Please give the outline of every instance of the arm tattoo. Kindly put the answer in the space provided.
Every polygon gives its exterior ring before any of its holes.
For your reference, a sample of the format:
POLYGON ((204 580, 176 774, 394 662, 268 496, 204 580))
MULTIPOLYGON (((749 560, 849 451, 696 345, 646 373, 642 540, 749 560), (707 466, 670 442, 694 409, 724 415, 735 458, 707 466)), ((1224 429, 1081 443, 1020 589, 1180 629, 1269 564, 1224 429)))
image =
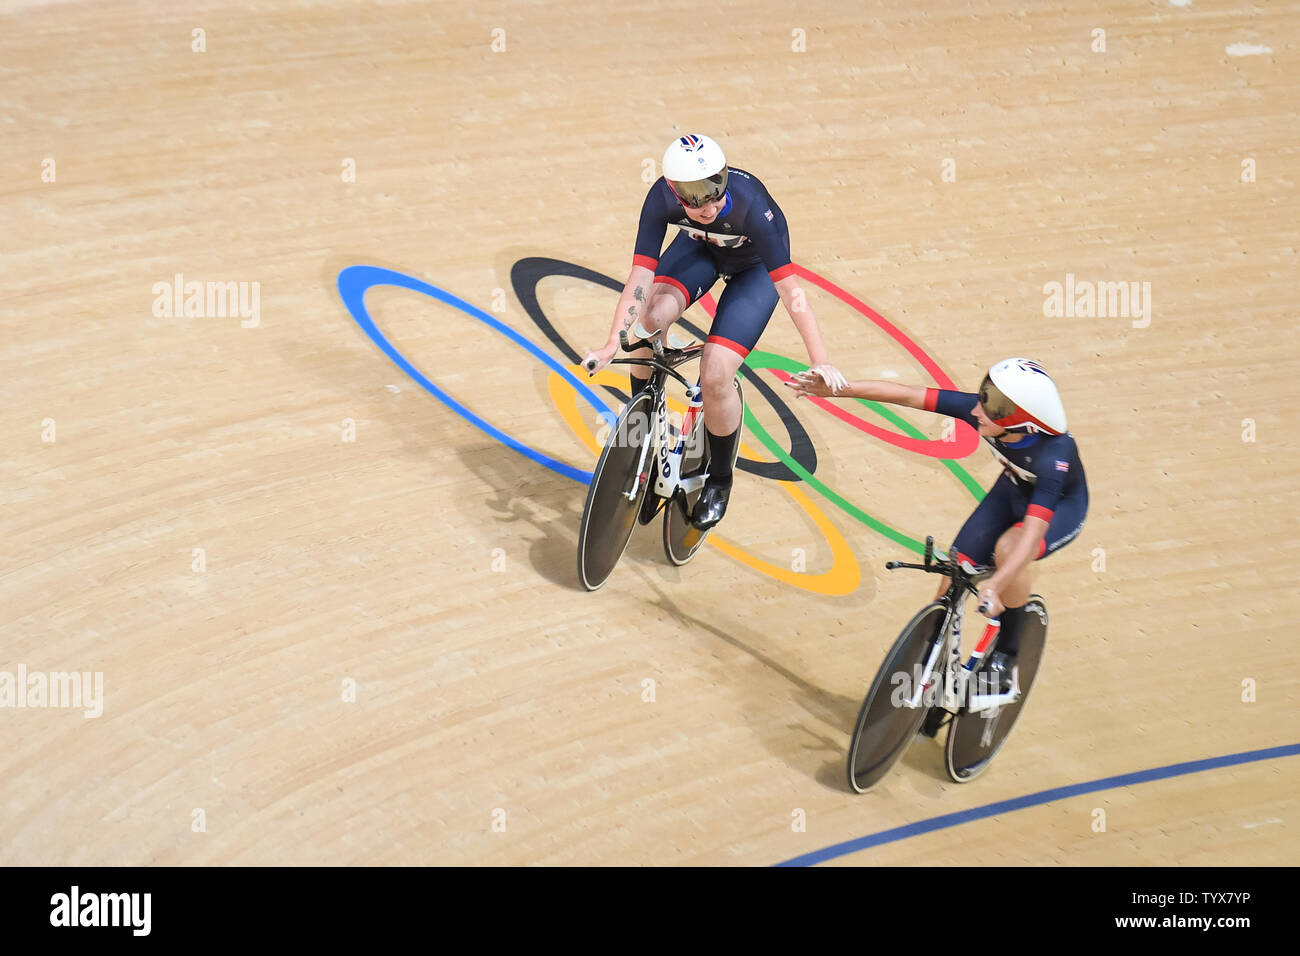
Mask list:
MULTIPOLYGON (((640 310, 637 305, 630 305, 627 310, 628 318, 624 320, 624 328, 630 330, 633 325, 638 319, 640 310)), ((644 303, 646 298, 644 287, 638 286, 633 289, 633 298, 639 303, 644 303)))

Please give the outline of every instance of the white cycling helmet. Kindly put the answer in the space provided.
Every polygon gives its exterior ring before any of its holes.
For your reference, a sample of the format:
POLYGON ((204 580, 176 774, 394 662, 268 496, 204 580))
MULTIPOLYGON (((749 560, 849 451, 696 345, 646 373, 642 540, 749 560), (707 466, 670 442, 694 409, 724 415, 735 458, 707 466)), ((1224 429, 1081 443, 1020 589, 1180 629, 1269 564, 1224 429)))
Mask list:
POLYGON ((725 196, 728 178, 726 160, 720 147, 710 137, 694 134, 681 136, 669 146, 664 155, 662 166, 664 178, 683 205, 696 209, 725 196))
POLYGON ((1064 408, 1054 382, 1042 366, 1025 358, 1008 358, 992 366, 984 378, 979 391, 979 400, 989 418, 998 425, 1011 432, 1044 432, 1055 436, 1067 432, 1067 421, 1064 408))

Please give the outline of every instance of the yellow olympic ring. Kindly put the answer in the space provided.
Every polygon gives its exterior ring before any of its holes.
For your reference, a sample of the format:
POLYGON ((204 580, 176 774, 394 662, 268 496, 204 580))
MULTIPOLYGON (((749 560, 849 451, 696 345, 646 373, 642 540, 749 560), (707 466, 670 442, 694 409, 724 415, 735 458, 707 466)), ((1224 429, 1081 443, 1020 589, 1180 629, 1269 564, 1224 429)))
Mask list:
MULTIPOLYGON (((830 596, 848 595, 857 588, 861 579, 860 569, 853 552, 844 538, 805 492, 792 482, 777 482, 811 518, 831 549, 832 563, 830 570, 819 574, 792 571, 756 557, 713 533, 705 541, 727 556, 757 571, 782 582, 815 593, 830 596)), ((593 455, 599 456, 602 450, 595 433, 583 420, 578 410, 577 393, 558 373, 551 371, 548 380, 548 388, 554 404, 575 435, 593 455)), ((593 384, 627 388, 627 376, 604 369, 590 380, 593 384)), ((743 454, 752 460, 760 460, 759 453, 742 442, 740 447, 743 454)), ((676 399, 669 399, 669 408, 684 415, 686 407, 676 399)), ((585 374, 579 365, 572 368, 575 374, 585 374)))

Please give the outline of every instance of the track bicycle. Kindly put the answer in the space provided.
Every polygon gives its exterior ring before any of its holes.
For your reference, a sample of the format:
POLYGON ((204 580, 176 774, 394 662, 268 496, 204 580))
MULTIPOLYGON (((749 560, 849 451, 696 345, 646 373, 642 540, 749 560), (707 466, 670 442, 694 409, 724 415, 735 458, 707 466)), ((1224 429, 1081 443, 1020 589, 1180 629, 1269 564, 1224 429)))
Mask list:
POLYGON ((985 771, 1012 731, 1033 684, 1044 650, 1048 622, 1046 605, 1041 595, 1031 595, 1008 690, 1004 692, 986 665, 996 646, 1000 625, 990 620, 970 656, 962 662, 961 631, 967 592, 977 594, 976 585, 993 574, 994 567, 975 566, 959 559, 954 549, 936 561, 932 536, 926 540, 923 565, 889 561, 886 569, 911 569, 950 577, 948 591, 913 616, 887 654, 860 709, 852 737, 847 764, 848 783, 855 792, 865 793, 885 777, 919 732, 932 738, 946 725, 945 765, 950 778, 959 783, 969 782, 985 771))
MULTIPOLYGON (((669 347, 664 347, 662 332, 649 333, 638 324, 631 339, 626 330, 620 330, 620 346, 626 353, 650 346, 652 357, 615 359, 610 364, 641 365, 653 369, 649 384, 634 395, 624 407, 605 442, 589 486, 579 531, 578 548, 578 576, 586 590, 598 590, 608 579, 626 549, 637 524, 648 524, 663 510, 663 547, 668 560, 677 567, 687 564, 700 549, 709 531, 698 531, 691 523, 692 511, 707 479, 709 461, 700 382, 690 383, 677 369, 700 357, 705 344, 669 338, 669 347), (667 408, 667 382, 671 378, 685 387, 688 407, 679 428, 672 420, 667 408)), ((738 378, 732 381, 744 411, 744 397, 738 378)))

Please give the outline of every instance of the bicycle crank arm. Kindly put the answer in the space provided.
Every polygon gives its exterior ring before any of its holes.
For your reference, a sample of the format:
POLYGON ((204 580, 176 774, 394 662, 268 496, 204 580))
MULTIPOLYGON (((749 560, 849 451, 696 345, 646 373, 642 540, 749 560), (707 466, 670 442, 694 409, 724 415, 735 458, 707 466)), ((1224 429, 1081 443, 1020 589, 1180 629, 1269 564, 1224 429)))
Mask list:
POLYGON ((1002 707, 1016 702, 1021 697, 1021 691, 1018 680, 1018 666, 1012 670, 1012 687, 1004 694, 975 694, 971 696, 966 710, 971 713, 979 713, 990 710, 995 711, 1002 707))
POLYGON ((707 474, 680 479, 679 487, 688 495, 698 490, 702 489, 707 480, 707 474))

